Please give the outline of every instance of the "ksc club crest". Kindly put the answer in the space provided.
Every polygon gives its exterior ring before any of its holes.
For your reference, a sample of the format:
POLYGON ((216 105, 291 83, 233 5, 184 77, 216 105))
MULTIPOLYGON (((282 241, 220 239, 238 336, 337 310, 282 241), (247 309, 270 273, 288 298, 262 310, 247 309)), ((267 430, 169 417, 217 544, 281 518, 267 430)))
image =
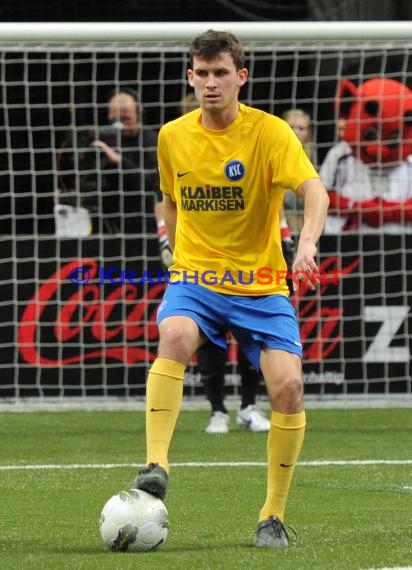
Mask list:
POLYGON ((235 160, 228 163, 225 167, 225 174, 228 179, 232 181, 237 181, 242 179, 245 175, 246 170, 243 164, 239 160, 235 160))

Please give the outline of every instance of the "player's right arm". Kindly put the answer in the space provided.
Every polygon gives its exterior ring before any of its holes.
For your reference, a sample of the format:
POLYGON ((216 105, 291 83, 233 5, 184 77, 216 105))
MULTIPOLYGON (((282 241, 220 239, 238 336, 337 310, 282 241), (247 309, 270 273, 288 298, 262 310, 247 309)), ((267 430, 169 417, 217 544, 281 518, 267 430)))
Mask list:
MULTIPOLYGON (((172 197, 174 188, 174 178, 167 138, 165 132, 168 126, 163 126, 159 132, 157 142, 157 155, 159 171, 159 187, 162 198, 156 209, 156 216, 159 226, 159 221, 166 226, 166 230, 167 244, 172 254, 175 246, 175 239, 177 215, 177 207, 172 197)), ((163 228, 162 233, 164 234, 163 228)), ((170 262, 167 267, 171 264, 170 262)))

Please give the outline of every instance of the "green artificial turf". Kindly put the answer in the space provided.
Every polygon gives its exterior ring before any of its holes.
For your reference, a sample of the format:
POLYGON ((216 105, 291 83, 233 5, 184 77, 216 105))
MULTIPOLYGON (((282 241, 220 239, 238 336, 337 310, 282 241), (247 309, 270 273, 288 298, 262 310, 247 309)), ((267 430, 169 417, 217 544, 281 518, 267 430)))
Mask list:
POLYGON ((101 509, 110 496, 131 486, 138 465, 145 462, 144 413, 125 412, 0 413, 0 480, 2 512, 0 518, 0 568, 5 569, 180 569, 329 569, 346 570, 412 566, 412 413, 410 409, 309 410, 307 434, 289 497, 286 522, 297 532, 297 541, 285 550, 256 549, 253 545, 258 513, 265 496, 266 478, 266 435, 240 431, 235 426, 228 435, 209 435, 203 432, 209 413, 202 411, 181 412, 170 455, 172 465, 169 490, 166 502, 169 512, 170 532, 166 543, 160 551, 148 553, 111 553, 101 541, 98 522, 101 509), (376 462, 397 461, 394 465, 376 462))

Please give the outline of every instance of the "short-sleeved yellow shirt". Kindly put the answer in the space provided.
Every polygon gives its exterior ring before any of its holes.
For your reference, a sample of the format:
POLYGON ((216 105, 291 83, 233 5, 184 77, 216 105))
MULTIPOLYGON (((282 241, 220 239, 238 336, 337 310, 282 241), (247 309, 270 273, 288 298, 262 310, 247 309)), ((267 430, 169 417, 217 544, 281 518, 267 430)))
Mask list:
POLYGON ((286 189, 296 190, 306 179, 318 177, 301 144, 289 126, 280 118, 239 103, 239 113, 234 122, 224 130, 209 130, 200 123, 201 111, 197 109, 164 125, 158 134, 158 157, 160 176, 160 189, 176 202, 178 215, 170 281, 196 282, 220 293, 243 295, 289 294, 285 279, 286 266, 282 253, 279 222, 279 212, 286 189))

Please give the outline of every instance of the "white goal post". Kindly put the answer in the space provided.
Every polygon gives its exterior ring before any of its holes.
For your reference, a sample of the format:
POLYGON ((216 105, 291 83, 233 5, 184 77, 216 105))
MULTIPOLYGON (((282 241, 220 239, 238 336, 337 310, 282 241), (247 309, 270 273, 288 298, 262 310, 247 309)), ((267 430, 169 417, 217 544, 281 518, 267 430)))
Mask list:
MULTIPOLYGON (((99 155, 83 163, 78 133, 95 128, 107 128, 107 104, 110 93, 124 89, 135 90, 144 129, 156 132, 163 123, 180 115, 187 90, 188 45, 194 36, 210 28, 234 32, 244 43, 250 77, 240 96, 244 102, 280 116, 290 108, 302 108, 312 120, 312 158, 319 168, 329 150, 337 141, 336 93, 342 78, 357 86, 374 77, 391 78, 412 89, 412 22, 147 22, 139 23, 0 23, 0 249, 0 402, 81 400, 119 398, 123 400, 143 398, 146 373, 156 353, 157 333, 154 316, 163 291, 152 200, 144 195, 145 170, 141 165, 135 168, 142 185, 129 195, 120 180, 110 191, 117 196, 122 220, 136 219, 136 231, 127 231, 122 221, 115 231, 106 232, 102 224, 87 236, 88 218, 83 220, 82 181, 92 184, 98 217, 106 170, 99 155), (69 174, 79 203, 61 206, 61 190, 69 174), (69 173, 62 173, 59 152, 71 132, 69 173), (80 235, 58 236, 54 230, 60 217, 80 235), (130 211, 130 195, 139 211, 130 211)), ((412 266, 412 235, 407 229, 394 233, 381 226, 367 233, 352 231, 324 235, 320 241, 319 263, 326 272, 339 274, 339 278, 325 281, 314 295, 309 292, 295 302, 305 347, 303 367, 307 394, 322 399, 339 399, 355 395, 411 398, 412 266)), ((230 340, 226 378, 228 394, 238 395, 237 346, 230 340)), ((187 371, 185 393, 188 399, 204 395, 194 359, 187 371)), ((302 216, 299 203, 288 206, 291 220, 302 216)), ((380 180, 382 168, 374 176, 380 180)))
POLYGON ((63 22, 49 23, 0 23, 0 42, 9 42, 13 44, 23 42, 60 43, 99 43, 174 42, 188 42, 195 36, 208 29, 231 31, 243 41, 268 41, 273 42, 298 40, 319 42, 348 40, 357 42, 374 41, 380 43, 384 41, 411 41, 412 21, 381 21, 269 22, 218 22, 167 22, 93 23, 63 22))

